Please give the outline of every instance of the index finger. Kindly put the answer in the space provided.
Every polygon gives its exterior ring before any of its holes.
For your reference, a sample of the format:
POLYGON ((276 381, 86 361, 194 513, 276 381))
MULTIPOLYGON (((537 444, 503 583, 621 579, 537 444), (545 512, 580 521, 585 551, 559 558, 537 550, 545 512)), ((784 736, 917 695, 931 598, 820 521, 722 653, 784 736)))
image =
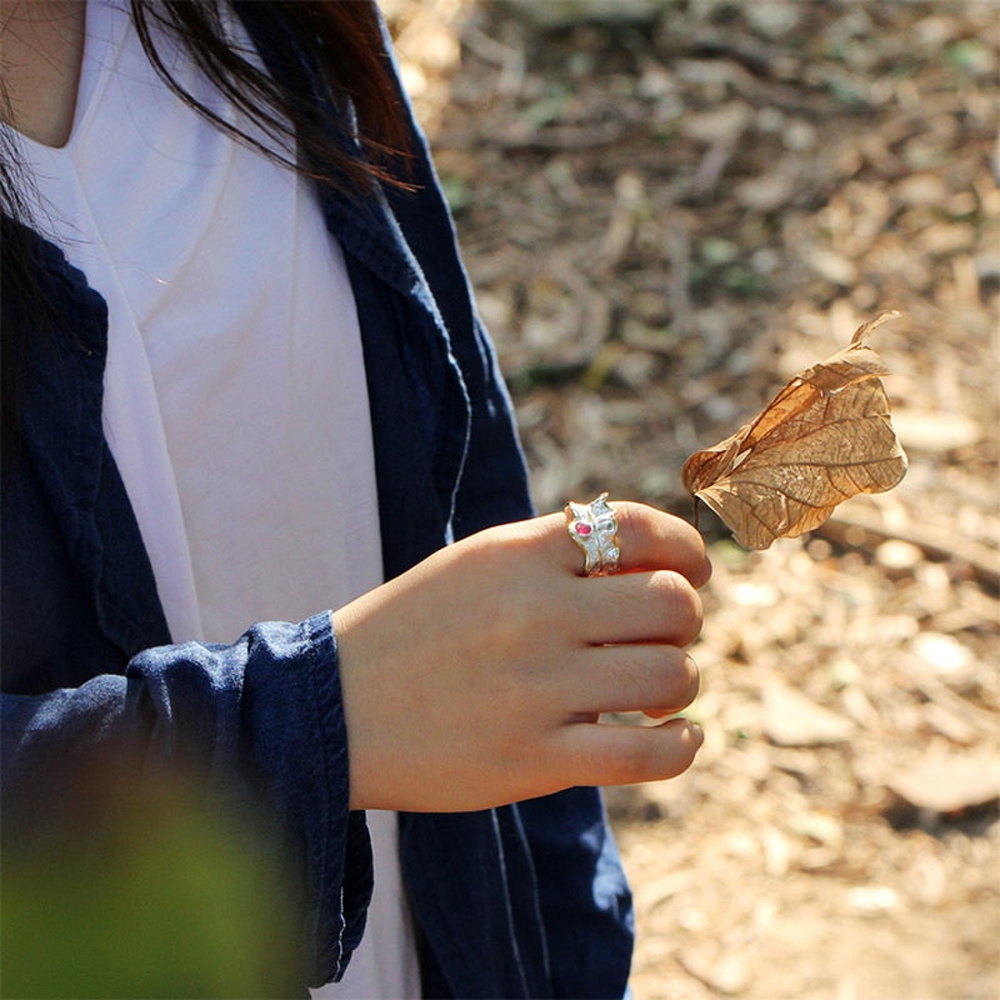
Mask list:
MULTIPOLYGON (((641 503, 609 500, 617 520, 617 534, 620 552, 619 572, 649 571, 663 569, 672 570, 682 575, 696 588, 704 586, 712 573, 701 534, 689 523, 678 517, 641 503)), ((565 563, 572 571, 583 575, 583 555, 566 530, 565 514, 552 516, 562 518, 562 531, 566 544, 561 547, 565 563)))

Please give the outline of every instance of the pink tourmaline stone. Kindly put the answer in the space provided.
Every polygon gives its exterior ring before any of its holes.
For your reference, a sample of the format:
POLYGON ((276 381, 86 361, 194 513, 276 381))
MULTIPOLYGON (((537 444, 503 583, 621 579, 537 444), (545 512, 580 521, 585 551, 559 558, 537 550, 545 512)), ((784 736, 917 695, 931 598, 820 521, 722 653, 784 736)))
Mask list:
POLYGON ((589 535, 591 533, 592 529, 590 525, 583 522, 577 522, 574 526, 574 530, 578 535, 585 536, 589 535))

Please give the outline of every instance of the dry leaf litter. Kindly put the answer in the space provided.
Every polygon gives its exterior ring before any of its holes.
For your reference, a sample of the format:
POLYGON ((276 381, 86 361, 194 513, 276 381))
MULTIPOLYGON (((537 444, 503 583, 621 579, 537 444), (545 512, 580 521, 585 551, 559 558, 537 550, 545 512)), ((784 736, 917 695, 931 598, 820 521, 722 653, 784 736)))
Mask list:
POLYGON ((792 374, 841 348, 860 321, 885 308, 905 316, 879 330, 878 349, 893 372, 883 380, 911 469, 892 493, 852 499, 814 533, 752 554, 733 545, 720 523, 702 524, 715 564, 702 640, 693 649, 704 679, 692 713, 706 728, 707 742, 691 772, 673 782, 609 791, 608 800, 636 896, 638 937, 632 986, 636 1000, 666 999, 995 1000, 1000 994, 1000 515, 997 478, 1000 329, 1000 15, 988 0, 871 3, 774 0, 505 0, 385 0, 411 91, 431 139, 477 294, 515 398, 540 510, 607 489, 691 516, 679 477, 683 460, 755 414, 792 374))

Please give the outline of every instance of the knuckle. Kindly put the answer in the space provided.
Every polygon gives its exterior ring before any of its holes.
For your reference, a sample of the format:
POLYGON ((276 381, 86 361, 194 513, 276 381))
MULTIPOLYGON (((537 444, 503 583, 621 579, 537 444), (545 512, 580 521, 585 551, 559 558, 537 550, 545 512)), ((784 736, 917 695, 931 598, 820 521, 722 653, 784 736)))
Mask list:
POLYGON ((669 635, 682 645, 691 642, 701 631, 704 614, 702 600, 694 586, 682 575, 673 571, 665 570, 656 574, 655 581, 661 590, 668 622, 669 635))
POLYGON ((616 749, 612 764, 619 783, 629 783, 645 781, 657 777, 662 771, 662 753, 652 740, 637 740, 622 741, 616 749))
POLYGON ((707 556, 704 540, 696 528, 684 519, 642 503, 612 500, 617 519, 619 540, 625 557, 633 556, 646 569, 673 567, 681 572, 697 588, 705 586, 711 575, 711 565, 707 556))
MULTIPOLYGON (((675 745, 668 723, 661 726, 656 739, 644 739, 624 744, 618 748, 615 764, 621 783, 634 783, 667 779, 675 776, 687 769, 693 759, 694 752, 675 745)), ((652 731, 647 729, 644 734, 651 735, 652 731)))
POLYGON ((691 704, 697 696, 700 685, 700 676, 694 661, 677 647, 667 647, 656 675, 655 684, 648 706, 665 712, 679 711, 691 704))
POLYGON ((671 700, 667 703, 669 707, 680 709, 690 705, 697 696, 700 686, 700 675, 697 667, 692 658, 685 655, 677 661, 673 661, 669 673, 669 694, 671 700))

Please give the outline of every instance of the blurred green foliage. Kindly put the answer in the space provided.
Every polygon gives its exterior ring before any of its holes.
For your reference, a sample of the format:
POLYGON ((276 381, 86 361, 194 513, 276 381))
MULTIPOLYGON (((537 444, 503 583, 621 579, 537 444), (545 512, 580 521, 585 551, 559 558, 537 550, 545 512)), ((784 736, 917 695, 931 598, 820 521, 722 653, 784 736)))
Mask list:
POLYGON ((280 997, 299 991, 297 931, 284 865, 252 823, 236 822, 177 785, 125 804, 101 795, 95 810, 102 809, 97 828, 85 816, 77 830, 66 830, 30 851, 5 846, 0 919, 0 993, 4 997, 280 997))

